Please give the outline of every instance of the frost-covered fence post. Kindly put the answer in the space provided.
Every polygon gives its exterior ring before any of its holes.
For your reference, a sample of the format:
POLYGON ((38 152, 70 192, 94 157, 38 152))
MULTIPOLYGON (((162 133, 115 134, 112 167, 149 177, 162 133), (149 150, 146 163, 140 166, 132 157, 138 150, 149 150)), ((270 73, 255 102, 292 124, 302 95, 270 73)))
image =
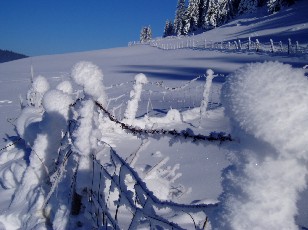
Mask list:
POLYGON ((223 48, 223 41, 221 41, 220 46, 221 51, 223 48))
POLYGON ((274 53, 275 51, 275 49, 274 44, 272 39, 270 39, 271 48, 271 52, 274 53))
POLYGON ((238 41, 238 45, 240 51, 242 48, 241 40, 239 38, 238 41))
POLYGON ((251 48, 251 38, 249 36, 248 41, 248 50, 252 49, 251 48))
POLYGON ((298 53, 299 49, 299 44, 297 40, 296 43, 296 48, 295 52, 298 53))
POLYGON ((201 103, 200 110, 200 119, 204 118, 208 109, 209 98, 211 89, 212 81, 214 77, 214 73, 213 70, 209 69, 208 69, 206 73, 207 74, 206 78, 206 82, 204 86, 203 99, 201 103))
POLYGON ((259 52, 260 50, 260 43, 258 39, 256 39, 256 52, 259 52))
POLYGON ((236 50, 238 49, 238 45, 236 41, 234 41, 234 45, 236 50))
POLYGON ((283 45, 281 40, 279 43, 279 44, 281 52, 283 52, 283 45))
POLYGON ((232 49, 231 48, 231 44, 229 40, 228 45, 228 50, 232 49))
POLYGON ((288 54, 292 53, 291 52, 291 47, 292 45, 290 37, 288 40, 288 54))
POLYGON ((34 79, 34 71, 32 63, 31 65, 31 85, 33 83, 34 79))
POLYGON ((124 114, 124 119, 127 124, 131 125, 136 116, 136 115, 138 108, 138 102, 139 102, 141 97, 142 87, 144 84, 148 83, 148 81, 145 75, 141 73, 135 76, 135 81, 133 90, 130 93, 130 100, 128 101, 126 110, 124 114))
POLYGON ((104 107, 107 105, 107 97, 105 93, 105 89, 103 83, 103 74, 101 70, 95 65, 90 62, 78 62, 73 68, 72 73, 72 77, 75 83, 83 87, 85 98, 77 112, 78 112, 80 116, 78 120, 79 125, 76 131, 74 132, 75 142, 74 146, 78 152, 79 157, 78 164, 78 170, 76 176, 76 192, 80 195, 84 195, 84 189, 89 187, 91 179, 89 173, 92 168, 92 164, 91 153, 93 149, 97 146, 97 142, 99 134, 94 124, 98 121, 98 115, 95 111, 95 100, 104 107))

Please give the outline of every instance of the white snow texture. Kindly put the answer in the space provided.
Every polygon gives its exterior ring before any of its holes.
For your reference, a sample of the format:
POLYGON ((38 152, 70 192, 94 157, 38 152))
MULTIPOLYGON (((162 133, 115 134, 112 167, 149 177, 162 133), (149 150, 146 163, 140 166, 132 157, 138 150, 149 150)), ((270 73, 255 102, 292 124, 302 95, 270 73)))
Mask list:
POLYGON ((308 110, 307 104, 308 98, 308 83, 303 71, 278 62, 266 62, 246 65, 235 72, 227 81, 223 90, 223 100, 227 113, 233 120, 233 124, 238 133, 241 140, 241 145, 246 147, 236 150, 238 158, 236 171, 229 172, 228 177, 235 190, 230 189, 230 184, 226 184, 229 188, 225 204, 226 213, 224 219, 235 229, 297 229, 294 218, 297 213, 296 203, 299 198, 299 192, 306 188, 308 172, 307 168, 308 158, 306 143, 308 136, 308 122, 307 118, 308 110))
POLYGON ((106 105, 106 98, 107 98, 104 90, 104 86, 102 82, 103 80, 103 74, 101 70, 95 65, 90 62, 87 62, 83 61, 85 62, 80 62, 76 64, 73 68, 72 73, 72 77, 76 83, 84 88, 84 90, 85 94, 92 97, 103 105, 106 105))

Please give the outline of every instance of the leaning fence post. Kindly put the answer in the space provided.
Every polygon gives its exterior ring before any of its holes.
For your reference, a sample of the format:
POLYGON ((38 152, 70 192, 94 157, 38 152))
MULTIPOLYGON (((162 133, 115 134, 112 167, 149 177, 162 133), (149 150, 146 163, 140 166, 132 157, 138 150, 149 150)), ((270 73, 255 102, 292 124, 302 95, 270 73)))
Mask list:
POLYGON ((283 45, 281 40, 279 43, 281 51, 282 53, 283 51, 283 45))
POLYGON ((242 48, 241 41, 242 40, 238 39, 238 45, 240 51, 242 48))
POLYGON ((136 116, 138 108, 138 103, 140 100, 141 96, 142 88, 144 84, 148 83, 148 81, 145 75, 143 74, 137 74, 135 77, 135 81, 133 89, 130 93, 130 100, 128 101, 126 110, 124 114, 124 120, 125 120, 127 124, 131 125, 136 116))
POLYGON ((238 49, 238 45, 236 41, 234 41, 235 49, 238 49))
POLYGON ((271 52, 274 53, 275 51, 274 44, 272 39, 270 39, 271 47, 271 52))
POLYGON ((256 51, 257 53, 260 49, 260 43, 258 39, 256 39, 256 51))
POLYGON ((206 78, 206 82, 204 86, 203 99, 201 103, 200 110, 200 117, 201 119, 206 116, 206 113, 208 109, 209 98, 210 94, 211 87, 213 78, 214 78, 214 74, 213 70, 209 69, 208 69, 206 73, 207 74, 206 78))

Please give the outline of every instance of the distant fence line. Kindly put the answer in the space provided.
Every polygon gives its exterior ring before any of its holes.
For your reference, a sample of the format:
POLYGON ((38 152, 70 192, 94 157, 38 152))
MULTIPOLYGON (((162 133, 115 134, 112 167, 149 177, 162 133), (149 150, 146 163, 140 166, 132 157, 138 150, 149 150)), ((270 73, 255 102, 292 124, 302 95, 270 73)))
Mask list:
POLYGON ((308 47, 300 44, 298 41, 293 42, 290 38, 286 41, 282 41, 274 42, 272 38, 267 42, 260 42, 258 38, 254 39, 249 38, 243 39, 239 39, 227 41, 218 41, 208 40, 205 38, 201 38, 193 36, 183 36, 179 37, 161 38, 142 43, 138 42, 129 42, 128 46, 144 45, 148 45, 164 50, 190 49, 207 50, 225 50, 236 51, 265 52, 276 53, 299 54, 308 54, 308 47))

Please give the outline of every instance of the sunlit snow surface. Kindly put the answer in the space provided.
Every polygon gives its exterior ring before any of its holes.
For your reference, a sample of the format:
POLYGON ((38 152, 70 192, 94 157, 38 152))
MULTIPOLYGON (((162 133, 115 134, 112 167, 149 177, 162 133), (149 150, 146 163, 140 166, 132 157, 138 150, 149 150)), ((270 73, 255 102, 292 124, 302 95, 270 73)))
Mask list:
MULTIPOLYGON (((19 94, 26 101, 27 92, 31 85, 31 64, 33 68, 35 77, 44 76, 53 90, 45 100, 47 110, 59 109, 66 115, 65 107, 58 109, 56 97, 61 101, 64 94, 72 94, 73 99, 82 95, 81 91, 72 92, 72 88, 81 90, 83 86, 87 94, 100 99, 94 85, 78 86, 72 82, 72 76, 76 78, 81 61, 90 62, 102 69, 102 73, 92 65, 92 74, 104 79, 101 86, 98 80, 98 88, 106 87, 106 106, 117 119, 122 120, 129 101, 135 75, 142 72, 150 83, 160 82, 169 87, 178 87, 190 80, 206 73, 209 68, 219 75, 213 82, 209 101, 210 109, 204 118, 200 120, 200 106, 206 78, 201 78, 178 91, 169 91, 155 84, 147 84, 143 86, 136 114, 138 120, 135 124, 148 128, 185 130, 189 129, 196 134, 206 135, 212 131, 223 131, 237 138, 234 144, 218 144, 182 142, 173 140, 168 137, 157 139, 151 138, 140 151, 138 158, 133 164, 133 168, 158 198, 186 204, 199 204, 223 202, 217 216, 235 229, 253 229, 250 225, 258 223, 260 228, 280 229, 280 225, 294 228, 293 215, 297 225, 308 227, 308 194, 303 177, 307 170, 307 153, 300 151, 305 140, 296 138, 305 134, 308 129, 304 116, 307 107, 304 101, 306 91, 293 89, 284 84, 283 93, 278 85, 287 83, 289 75, 284 79, 277 78, 251 77, 251 90, 242 91, 241 86, 237 86, 238 92, 234 92, 225 102, 240 102, 231 112, 229 105, 227 115, 220 99, 221 89, 226 76, 248 63, 279 60, 299 69, 308 64, 307 55, 291 56, 267 53, 257 54, 253 52, 227 52, 219 50, 201 50, 185 49, 164 51, 146 45, 89 52, 28 58, 0 65, 0 124, 2 132, 1 148, 7 145, 7 149, 1 151, 0 166, 1 183, 0 196, 0 221, 6 229, 17 229, 22 223, 22 216, 31 215, 25 209, 11 203, 12 195, 18 187, 23 202, 32 195, 23 194, 20 185, 24 170, 29 164, 29 150, 23 141, 19 141, 13 126, 20 123, 43 122, 50 131, 58 126, 50 126, 54 121, 42 116, 42 108, 35 108, 30 111, 24 110, 21 117, 19 94), (285 98, 288 100, 284 108, 283 101, 278 104, 267 99, 272 96, 277 97, 276 91, 282 94, 277 100, 285 98), (252 104, 248 97, 254 89, 258 92, 265 92, 260 99, 254 98, 252 104), (278 216, 261 210, 276 212, 280 207, 282 211, 278 216), (231 164, 241 168, 225 170, 231 164), (273 132, 266 126, 267 122, 274 126, 273 132), (281 113, 283 122, 275 124, 281 113), (279 196, 278 204, 272 201, 279 196), (297 114, 303 122, 298 123, 297 114), (259 114, 253 111, 260 107, 259 114), (274 186, 266 187, 277 181, 274 186), (9 146, 13 141, 17 144, 9 146), (170 191, 170 186, 176 189, 170 191), (292 114, 294 107, 296 114, 292 114)), ((194 37, 216 41, 258 36, 261 42, 270 39, 286 41, 289 36, 307 46, 307 4, 301 1, 298 7, 274 15, 261 18, 241 18, 215 30, 194 37)), ((105 133, 99 138, 112 146, 124 160, 137 151, 142 141, 137 137, 115 129, 105 124, 105 133)), ((32 132, 25 134, 19 125, 19 132, 33 148, 44 148, 45 136, 41 134, 38 138, 35 133, 42 128, 34 124, 32 132)), ((83 139, 79 141, 77 132, 76 144, 85 154, 92 142, 85 143, 83 139)), ((66 215, 64 206, 59 206, 59 211, 54 219, 58 221, 66 215)), ((86 115, 94 105, 84 100, 84 106, 88 108, 78 112, 86 115)), ((86 135, 90 132, 86 117, 84 121, 85 126, 80 135, 86 135)), ((26 190, 35 185, 36 179, 23 185, 26 190)), ((70 104, 70 98, 64 95, 63 103, 70 104)), ((255 65, 254 70, 261 71, 266 67, 255 65)), ((65 226, 65 221, 54 223, 57 227, 65 226)), ((276 64, 276 68, 282 70, 287 67, 276 64)), ((40 84, 44 94, 46 84, 40 84)), ((104 159, 104 154, 98 155, 98 159, 104 159)), ((300 81, 305 81, 304 71, 300 81)), ((293 74, 292 70, 282 72, 293 74)), ((38 205, 44 202, 38 198, 38 205)), ((38 160, 36 166, 42 164, 38 160)), ((14 201, 18 205, 18 197, 14 201)), ((87 84, 86 79, 82 84, 87 84)))

